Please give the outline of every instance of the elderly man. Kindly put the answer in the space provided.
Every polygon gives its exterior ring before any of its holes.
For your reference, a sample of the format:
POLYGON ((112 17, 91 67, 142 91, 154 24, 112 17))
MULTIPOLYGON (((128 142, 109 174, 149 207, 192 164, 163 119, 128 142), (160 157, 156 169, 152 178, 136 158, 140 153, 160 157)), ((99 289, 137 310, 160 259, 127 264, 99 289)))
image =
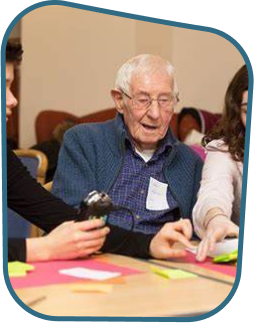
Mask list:
MULTIPOLYGON (((187 237, 191 236, 191 229, 188 224, 183 222, 174 224, 174 232, 171 226, 165 225, 162 230, 155 235, 149 235, 137 232, 132 232, 110 224, 110 234, 107 227, 102 228, 103 224, 102 220, 94 220, 78 222, 71 221, 79 218, 76 211, 61 201, 53 197, 50 193, 46 191, 34 180, 29 175, 27 171, 12 151, 8 147, 7 154, 8 163, 7 176, 7 186, 8 206, 17 212, 22 216, 40 227, 47 232, 52 231, 46 236, 37 238, 21 239, 8 239, 8 260, 35 261, 40 261, 62 259, 68 259, 88 256, 97 251, 103 246, 103 251, 107 252, 112 251, 130 256, 163 258, 184 256, 184 251, 172 249, 173 241, 179 241, 186 246, 190 246, 187 237), (185 234, 181 235, 175 232, 181 228, 185 234)), ((11 86, 14 79, 14 70, 16 65, 20 63, 23 51, 20 44, 8 42, 6 48, 6 121, 11 117, 12 111, 18 103, 11 90, 11 86)))
MULTIPOLYGON (((54 178, 53 193, 74 207, 78 207, 83 197, 92 190, 104 191, 108 193, 115 204, 130 209, 135 216, 135 225, 134 230, 147 234, 156 234, 167 222, 170 234, 178 234, 175 240, 179 240, 184 236, 189 239, 191 235, 189 220, 182 221, 182 219, 191 219, 192 208, 195 203, 201 177, 202 161, 190 148, 178 142, 170 130, 169 125, 176 105, 178 101, 178 91, 173 68, 170 63, 157 56, 149 55, 140 55, 129 60, 118 71, 115 87, 111 92, 112 97, 115 102, 118 113, 116 119, 104 123, 90 124, 84 124, 74 127, 66 133, 60 154, 56 173, 54 178), (188 227, 187 232, 183 227, 188 227)), ((127 229, 131 228, 131 218, 128 212, 117 211, 110 213, 109 222, 127 229)))

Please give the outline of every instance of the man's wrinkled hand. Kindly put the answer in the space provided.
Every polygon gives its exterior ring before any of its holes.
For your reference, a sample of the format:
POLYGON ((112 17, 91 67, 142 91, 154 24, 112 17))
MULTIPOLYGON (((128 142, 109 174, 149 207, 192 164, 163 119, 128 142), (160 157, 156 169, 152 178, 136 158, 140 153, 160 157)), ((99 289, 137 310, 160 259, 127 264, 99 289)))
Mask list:
POLYGON ((179 243, 188 248, 193 248, 193 246, 190 242, 192 235, 192 226, 190 220, 184 219, 186 220, 180 220, 176 222, 170 223, 166 223, 161 229, 155 236, 152 240, 150 244, 150 254, 153 258, 162 259, 184 257, 186 254, 185 250, 173 248, 175 243, 179 243))

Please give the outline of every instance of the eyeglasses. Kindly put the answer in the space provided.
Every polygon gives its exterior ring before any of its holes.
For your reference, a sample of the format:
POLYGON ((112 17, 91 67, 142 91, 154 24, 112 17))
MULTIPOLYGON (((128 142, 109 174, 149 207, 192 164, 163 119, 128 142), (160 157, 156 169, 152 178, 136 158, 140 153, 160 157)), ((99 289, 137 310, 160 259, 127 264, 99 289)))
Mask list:
POLYGON ((148 109, 151 105, 153 101, 157 101, 159 107, 165 110, 173 110, 174 106, 178 101, 179 103, 179 99, 178 95, 173 95, 169 94, 161 95, 159 98, 155 99, 152 98, 148 95, 144 94, 140 94, 132 97, 130 96, 122 90, 121 91, 125 96, 131 100, 137 109, 148 109))

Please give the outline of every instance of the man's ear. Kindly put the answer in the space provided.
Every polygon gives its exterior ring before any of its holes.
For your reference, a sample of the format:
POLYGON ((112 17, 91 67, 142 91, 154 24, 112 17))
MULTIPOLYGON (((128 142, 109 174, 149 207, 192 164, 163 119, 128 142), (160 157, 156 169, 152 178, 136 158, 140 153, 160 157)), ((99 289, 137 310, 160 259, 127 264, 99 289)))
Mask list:
POLYGON ((111 96, 115 103, 117 111, 122 114, 123 114, 123 95, 120 91, 116 89, 112 89, 111 92, 111 96))

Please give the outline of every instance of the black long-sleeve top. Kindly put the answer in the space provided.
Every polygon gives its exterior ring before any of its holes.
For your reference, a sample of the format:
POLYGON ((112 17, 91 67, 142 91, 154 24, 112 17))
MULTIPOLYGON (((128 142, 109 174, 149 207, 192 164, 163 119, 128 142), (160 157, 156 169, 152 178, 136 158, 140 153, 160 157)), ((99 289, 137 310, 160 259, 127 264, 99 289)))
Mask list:
MULTIPOLYGON (((76 210, 66 204, 46 190, 31 177, 27 170, 8 146, 7 147, 7 200, 8 207, 15 211, 24 218, 48 233, 63 222, 77 220, 78 216, 76 210)), ((103 252, 112 252, 135 257, 145 258, 149 257, 149 245, 154 235, 146 235, 141 233, 133 232, 109 224, 110 230, 102 249, 103 252)), ((26 240, 12 238, 8 240, 8 261, 18 260, 22 261, 26 261, 26 240)))

